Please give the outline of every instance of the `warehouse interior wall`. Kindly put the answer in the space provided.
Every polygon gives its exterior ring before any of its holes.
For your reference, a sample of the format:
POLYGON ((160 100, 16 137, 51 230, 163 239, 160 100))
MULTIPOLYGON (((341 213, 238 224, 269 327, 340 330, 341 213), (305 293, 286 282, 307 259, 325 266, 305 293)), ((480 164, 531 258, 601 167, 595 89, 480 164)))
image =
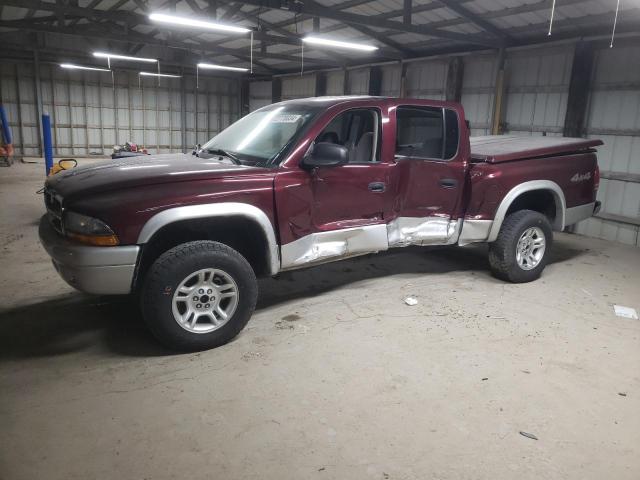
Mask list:
MULTIPOLYGON (((42 64, 39 69, 42 110, 51 114, 55 156, 101 155, 110 153, 113 145, 131 141, 145 146, 152 153, 165 153, 189 150, 197 143, 203 143, 241 116, 241 82, 233 78, 201 77, 185 76, 180 79, 140 79, 135 71, 115 70, 114 84, 109 73, 61 71, 56 65, 42 64)), ((610 49, 606 43, 593 43, 594 55, 586 102, 583 136, 601 138, 606 144, 598 149, 602 180, 597 198, 603 202, 602 211, 595 217, 579 224, 574 230, 578 233, 640 247, 640 63, 628 60, 640 57, 640 43, 630 40, 610 49)), ((461 55, 463 69, 460 96, 473 136, 495 133, 526 135, 562 135, 565 126, 573 60, 576 54, 576 42, 563 42, 555 45, 531 46, 461 55)), ((251 111, 272 103, 274 92, 283 100, 316 96, 320 84, 326 95, 376 95, 447 99, 448 67, 454 56, 437 57, 342 69, 286 75, 249 82, 247 107, 251 111), (374 68, 379 72, 378 83, 371 81, 374 68), (318 74, 325 76, 322 82, 317 81, 318 74)), ((7 109, 14 135, 17 155, 36 156, 41 154, 34 64, 6 62, 0 72, 0 99, 7 109)))
MULTIPOLYGON (((39 65, 42 111, 51 117, 54 156, 67 157, 110 154, 114 145, 121 145, 128 141, 144 146, 151 153, 169 153, 189 150, 196 144, 205 142, 239 118, 240 112, 239 82, 232 79, 220 78, 185 76, 181 78, 163 78, 141 77, 134 71, 114 70, 113 82, 110 74, 103 72, 69 71, 59 69, 57 65, 39 65)), ((7 63, 3 64, 0 76, 0 99, 6 108, 14 136, 14 145, 18 156, 41 156, 35 68, 33 63, 7 63)))

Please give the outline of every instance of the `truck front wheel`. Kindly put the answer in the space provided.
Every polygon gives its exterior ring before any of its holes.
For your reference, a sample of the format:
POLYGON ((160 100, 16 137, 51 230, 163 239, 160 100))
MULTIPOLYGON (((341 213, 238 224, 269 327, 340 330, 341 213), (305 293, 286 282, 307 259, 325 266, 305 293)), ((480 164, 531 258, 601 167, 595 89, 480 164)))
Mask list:
POLYGON ((552 230, 551 225, 547 217, 538 212, 530 210, 520 210, 509 215, 505 218, 496 241, 490 244, 489 251, 489 261, 493 274, 500 279, 515 283, 529 282, 539 278, 547 263, 552 242, 552 230))
POLYGON ((194 351, 208 349, 227 343, 241 331, 249 320, 255 308, 258 290, 256 277, 251 266, 243 256, 226 245, 212 241, 195 241, 176 246, 161 255, 150 268, 143 283, 142 294, 142 310, 145 321, 158 340, 169 348, 184 351, 194 351))

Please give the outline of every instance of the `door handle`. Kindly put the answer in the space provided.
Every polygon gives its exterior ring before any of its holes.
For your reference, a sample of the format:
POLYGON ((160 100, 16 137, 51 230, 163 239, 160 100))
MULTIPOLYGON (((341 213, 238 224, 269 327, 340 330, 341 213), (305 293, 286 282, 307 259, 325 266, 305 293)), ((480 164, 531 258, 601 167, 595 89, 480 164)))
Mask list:
POLYGON ((454 179, 447 178, 439 180, 439 183, 442 188, 446 188, 449 189, 457 187, 458 182, 454 179))
POLYGON ((369 183, 368 188, 371 192, 380 193, 384 192, 386 187, 385 183, 383 182, 373 182, 369 183))

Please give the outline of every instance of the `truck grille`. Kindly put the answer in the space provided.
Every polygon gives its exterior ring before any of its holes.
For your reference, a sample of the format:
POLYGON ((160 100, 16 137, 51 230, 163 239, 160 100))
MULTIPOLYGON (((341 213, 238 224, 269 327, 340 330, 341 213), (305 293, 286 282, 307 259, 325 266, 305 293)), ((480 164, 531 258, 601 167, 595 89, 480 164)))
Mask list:
POLYGON ((62 233, 62 198, 50 190, 45 190, 44 195, 45 206, 48 214, 48 217, 54 229, 60 233, 62 233))

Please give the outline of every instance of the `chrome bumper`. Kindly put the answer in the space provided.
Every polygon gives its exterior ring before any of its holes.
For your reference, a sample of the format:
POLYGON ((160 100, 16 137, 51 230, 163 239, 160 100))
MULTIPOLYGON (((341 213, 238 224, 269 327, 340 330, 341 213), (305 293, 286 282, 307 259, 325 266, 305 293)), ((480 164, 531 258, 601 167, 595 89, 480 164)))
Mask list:
POLYGON ((59 235, 54 229, 46 215, 40 219, 39 234, 41 243, 51 258, 54 266, 62 278, 71 286, 81 291, 94 294, 127 294, 131 292, 132 284, 138 255, 140 248, 136 246, 98 247, 79 245, 59 235))

